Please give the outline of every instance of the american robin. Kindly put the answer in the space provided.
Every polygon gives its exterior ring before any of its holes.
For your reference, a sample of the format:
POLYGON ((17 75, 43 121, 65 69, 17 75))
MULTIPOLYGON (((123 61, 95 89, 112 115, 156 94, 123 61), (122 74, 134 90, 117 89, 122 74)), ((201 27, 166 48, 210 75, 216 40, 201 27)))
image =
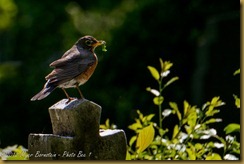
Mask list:
POLYGON ((64 88, 70 88, 74 87, 78 89, 81 98, 84 98, 79 88, 79 86, 87 82, 93 73, 96 67, 98 62, 98 58, 94 52, 95 48, 100 45, 104 45, 105 47, 106 41, 99 41, 91 36, 86 36, 82 37, 67 51, 66 51, 61 58, 51 63, 50 66, 54 68, 54 70, 44 78, 47 80, 42 90, 33 97, 32 96, 31 101, 39 100, 43 99, 49 95, 52 91, 58 87, 63 90, 68 99, 67 104, 72 98, 68 94, 64 88))

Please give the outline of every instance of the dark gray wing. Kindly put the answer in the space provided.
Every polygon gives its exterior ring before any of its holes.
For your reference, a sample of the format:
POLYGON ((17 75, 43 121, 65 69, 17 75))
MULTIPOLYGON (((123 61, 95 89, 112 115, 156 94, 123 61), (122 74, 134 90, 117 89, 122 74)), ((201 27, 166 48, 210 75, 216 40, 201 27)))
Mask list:
POLYGON ((47 81, 48 79, 49 81, 49 83, 54 83, 57 85, 59 85, 66 82, 71 80, 77 76, 81 74, 88 69, 88 67, 96 62, 96 59, 94 55, 91 51, 84 50, 78 51, 78 49, 74 49, 74 50, 71 49, 65 53, 62 58, 55 61, 50 64, 50 66, 55 68, 50 74, 45 77, 47 81))

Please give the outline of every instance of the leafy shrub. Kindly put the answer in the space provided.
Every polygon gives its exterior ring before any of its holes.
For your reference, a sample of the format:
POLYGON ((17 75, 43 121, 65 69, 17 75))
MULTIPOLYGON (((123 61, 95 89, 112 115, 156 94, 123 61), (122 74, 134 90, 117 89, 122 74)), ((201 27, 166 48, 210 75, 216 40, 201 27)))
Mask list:
MULTIPOLYGON (((240 145, 235 136, 229 135, 232 133, 240 130, 240 125, 233 123, 226 126, 224 130, 228 135, 224 138, 220 137, 217 133, 216 129, 211 128, 211 124, 221 122, 222 118, 216 118, 215 115, 220 112, 220 107, 226 104, 219 97, 215 97, 211 100, 205 103, 202 107, 192 106, 185 100, 182 105, 181 110, 176 102, 169 102, 169 108, 162 111, 162 103, 164 102, 164 98, 162 94, 164 89, 175 81, 179 79, 178 77, 174 77, 163 83, 163 81, 170 73, 170 69, 173 65, 173 63, 160 59, 161 72, 159 72, 155 67, 147 66, 152 76, 158 83, 158 89, 153 89, 149 87, 145 89, 154 95, 153 102, 158 108, 159 114, 159 118, 158 122, 151 121, 156 114, 150 114, 145 116, 137 109, 138 116, 133 124, 127 127, 135 132, 135 134, 129 141, 126 160, 223 160, 221 159, 230 160, 237 160, 236 155, 240 155, 240 145), (172 136, 167 135, 170 130, 162 127, 163 120, 171 115, 176 115, 178 119, 178 124, 175 125, 173 129, 172 136), (223 149, 223 154, 219 154, 216 149, 223 149)), ((240 109, 240 101, 238 97, 234 95, 236 107, 240 109)))
MULTIPOLYGON (((128 128, 134 131, 135 135, 129 140, 127 151, 126 160, 223 160, 238 160, 238 155, 240 155, 240 144, 237 140, 236 136, 230 135, 236 132, 240 132, 240 124, 234 123, 227 125, 224 129, 226 135, 224 139, 218 135, 216 129, 210 127, 211 124, 221 122, 222 118, 216 118, 215 115, 220 112, 219 106, 220 107, 226 104, 219 97, 215 97, 211 100, 205 103, 202 107, 192 106, 185 100, 181 108, 180 109, 176 102, 168 102, 169 108, 162 110, 162 103, 164 102, 164 98, 162 94, 164 89, 175 81, 179 79, 177 76, 172 78, 164 83, 162 82, 170 73, 170 68, 174 65, 171 62, 160 59, 160 63, 161 69, 160 73, 155 67, 147 66, 152 76, 158 83, 158 89, 153 89, 149 87, 145 89, 154 95, 153 102, 158 108, 159 114, 159 118, 158 122, 151 121, 156 114, 150 114, 145 116, 137 109, 138 118, 135 118, 135 123, 131 124, 128 128), (178 124, 175 124, 172 132, 172 136, 167 135, 170 129, 163 128, 163 120, 171 115, 176 115, 178 119, 178 124), (219 154, 215 149, 223 149, 223 154, 219 154)), ((13 145, 0 150, 0 160, 28 160, 29 156, 26 149, 21 146, 13 145)), ((102 129, 116 129, 116 125, 110 124, 110 120, 108 118, 104 124, 99 126, 102 129)), ((240 99, 237 95, 233 95, 236 107, 240 109, 240 99)), ((240 69, 235 71, 234 75, 240 74, 240 69)))
POLYGON ((3 149, 0 149, 0 160, 28 160, 29 158, 29 156, 27 152, 27 148, 26 150, 23 146, 13 145, 15 146, 9 146, 3 149))

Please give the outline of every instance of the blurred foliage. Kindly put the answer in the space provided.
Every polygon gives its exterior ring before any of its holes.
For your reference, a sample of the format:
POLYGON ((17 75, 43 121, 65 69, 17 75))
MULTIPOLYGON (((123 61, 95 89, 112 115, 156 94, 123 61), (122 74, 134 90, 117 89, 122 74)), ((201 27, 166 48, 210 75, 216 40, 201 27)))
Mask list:
MULTIPOLYGON (((220 136, 215 128, 211 128, 211 125, 222 121, 222 119, 215 116, 220 112, 219 106, 220 107, 226 104, 219 97, 215 97, 210 101, 204 103, 201 108, 191 105, 186 101, 183 102, 183 109, 179 109, 178 105, 174 102, 169 102, 170 108, 164 109, 162 113, 162 105, 163 101, 152 101, 158 106, 160 118, 158 122, 153 122, 154 113, 145 116, 137 109, 138 117, 134 120, 136 122, 127 127, 134 131, 135 135, 128 140, 127 160, 238 160, 240 155, 240 142, 237 140, 236 135, 232 135, 235 131, 240 132, 240 125, 233 123, 226 126, 224 130, 227 136, 224 138, 220 136), (171 115, 176 115, 178 120, 178 124, 174 124, 174 128, 169 130, 166 126, 162 124, 163 120, 171 115), (218 151, 218 149, 223 149, 221 155, 218 151), (168 133, 172 130, 172 138, 168 133)), ((170 68, 173 64, 169 62, 164 62, 160 58, 161 69, 160 73, 153 66, 148 66, 152 76, 158 83, 159 87, 159 90, 151 89, 146 89, 149 91, 155 96, 153 100, 160 97, 163 99, 162 93, 163 89, 162 84, 166 85, 172 80, 162 83, 162 78, 166 77, 170 72, 170 68)))
POLYGON ((112 123, 111 124, 109 119, 108 118, 105 122, 105 124, 100 124, 100 129, 106 129, 104 130, 109 129, 117 129, 117 125, 116 125, 112 123))
MULTIPOLYGON (((52 69, 48 67, 51 62, 57 59, 68 49, 72 46, 77 39, 84 35, 92 35, 98 39, 105 40, 108 52, 104 53, 100 47, 96 49, 99 61, 96 71, 87 84, 80 87, 86 98, 97 103, 103 107, 101 122, 105 122, 107 118, 126 131, 128 138, 134 135, 126 128, 137 115, 137 111, 130 109, 143 108, 141 112, 152 112, 151 95, 145 94, 142 90, 154 82, 146 72, 146 65, 156 65, 157 58, 162 58, 166 61, 170 60, 175 66, 173 72, 177 74, 181 82, 177 86, 164 90, 167 97, 159 97, 154 99, 154 103, 160 103, 174 100, 176 102, 186 99, 199 105, 218 94, 226 103, 223 109, 232 109, 232 93, 239 95, 240 86, 236 85, 241 80, 230 76, 240 63, 240 28, 239 24, 240 18, 240 4, 233 1, 225 0, 220 2, 216 1, 190 0, 182 1, 160 0, 97 0, 89 1, 67 0, 60 1, 56 0, 49 1, 13 0, 0 0, 0 110, 0 146, 4 147, 18 143, 27 148, 27 137, 29 133, 52 133, 50 118, 47 109, 56 102, 65 97, 64 93, 58 89, 45 99, 38 102, 30 102, 30 98, 41 90, 45 82, 44 78, 52 69)), ((239 111, 228 110, 223 116, 225 122, 232 123, 239 120, 239 111)), ((74 97, 78 96, 77 90, 68 89, 69 94, 74 97)), ((173 125, 170 121, 165 120, 166 124, 173 125)), ((163 103, 161 109, 165 109, 165 103, 163 103)), ((221 129, 225 127, 215 127, 221 129)))
POLYGON ((0 30, 3 30, 9 28, 9 27, 13 22, 18 10, 17 11, 17 7, 15 3, 11 0, 0 0, 0 12, 1 10, 0 17, 0 30))
POLYGON ((28 160, 29 158, 29 156, 27 152, 27 148, 26 150, 23 146, 13 145, 15 146, 9 146, 3 149, 0 149, 0 160, 28 160))

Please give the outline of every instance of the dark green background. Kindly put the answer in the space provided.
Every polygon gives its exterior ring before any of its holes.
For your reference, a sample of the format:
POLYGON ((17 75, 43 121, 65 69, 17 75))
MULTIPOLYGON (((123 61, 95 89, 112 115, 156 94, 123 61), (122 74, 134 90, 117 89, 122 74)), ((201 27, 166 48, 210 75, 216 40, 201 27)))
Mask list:
MULTIPOLYGON (((180 79, 164 91, 165 101, 162 108, 169 108, 168 101, 176 101, 181 108, 185 99, 191 104, 200 106, 215 96, 220 96, 223 101, 227 103, 221 110, 219 117, 223 118, 223 122, 218 125, 218 134, 223 134, 223 128, 230 122, 240 123, 240 112, 234 105, 233 94, 240 95, 240 80, 239 75, 233 77, 233 72, 240 67, 240 2, 227 0, 217 1, 195 0, 182 0, 178 1, 166 0, 94 0, 90 1, 86 0, 81 1, 55 0, 50 1, 12 0, 6 1, 0 0, 0 117, 0 147, 16 144, 27 146, 28 133, 52 133, 48 109, 54 103, 66 97, 60 88, 56 90, 44 100, 31 102, 30 98, 41 90, 45 82, 44 77, 52 70, 48 64, 57 59, 82 36, 88 34, 107 42, 107 52, 102 52, 100 47, 96 49, 99 60, 98 67, 90 80, 84 85, 80 87, 86 98, 99 104, 103 107, 101 124, 108 118, 120 128, 124 129, 129 139, 132 132, 127 128, 136 116, 136 109, 140 109, 145 114, 158 113, 157 108, 152 102, 153 96, 144 89, 149 86, 156 88, 157 84, 148 71, 146 66, 151 65, 159 69, 159 57, 174 63, 170 76, 179 76, 180 79)), ((173 128, 174 119, 166 119, 163 126, 173 128)), ((68 89, 69 94, 75 97, 79 95, 76 89, 68 89)))

